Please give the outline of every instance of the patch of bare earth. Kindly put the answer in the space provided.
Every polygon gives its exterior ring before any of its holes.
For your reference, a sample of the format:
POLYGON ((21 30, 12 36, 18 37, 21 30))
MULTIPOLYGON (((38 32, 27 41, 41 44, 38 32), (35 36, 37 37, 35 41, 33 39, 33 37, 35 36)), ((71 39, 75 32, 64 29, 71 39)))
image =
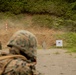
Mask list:
MULTIPOLYGON (((29 27, 27 28, 27 27, 22 27, 22 26, 19 26, 19 27, 11 27, 12 28, 8 27, 7 32, 6 29, 0 29, 0 40, 2 42, 3 46, 6 45, 9 40, 15 32, 19 30, 27 30, 31 32, 37 37, 37 40, 38 40, 38 45, 39 47, 42 46, 42 44, 45 41, 47 45, 48 49, 51 46, 55 44, 55 37, 53 35, 58 32, 55 32, 54 30, 51 29, 48 29, 49 28, 29 27)), ((58 33, 59 33, 59 32, 58 33)))
POLYGON ((27 30, 31 32, 36 35, 38 42, 38 47, 42 48, 41 47, 43 42, 45 41, 48 49, 49 48, 51 47, 49 46, 53 46, 55 43, 55 37, 52 35, 57 34, 59 34, 60 33, 61 35, 61 31, 57 31, 52 29, 47 28, 38 26, 39 25, 34 25, 33 22, 32 18, 33 20, 33 16, 31 15, 25 14, 24 17, 22 16, 24 18, 21 18, 17 19, 19 18, 15 19, 10 18, 4 19, 3 18, 0 22, 0 40, 2 43, 4 48, 11 37, 16 31, 21 30, 27 30), (6 29, 6 23, 7 25, 7 32, 6 29))
POLYGON ((36 59, 38 59, 37 63, 37 67, 38 71, 44 74, 45 75, 76 75, 76 54, 74 53, 75 54, 71 53, 73 54, 67 53, 66 54, 66 50, 60 49, 51 49, 47 50, 38 50, 38 58, 36 59))

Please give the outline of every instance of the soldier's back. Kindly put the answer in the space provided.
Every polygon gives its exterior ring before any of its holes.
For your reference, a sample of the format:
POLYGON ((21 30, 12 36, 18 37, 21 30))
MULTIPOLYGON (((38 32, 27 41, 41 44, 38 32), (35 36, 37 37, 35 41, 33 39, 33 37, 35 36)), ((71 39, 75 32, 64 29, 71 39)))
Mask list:
MULTIPOLYGON (((22 60, 23 59, 9 59, 9 60, 6 65, 5 68, 4 73, 3 71, 3 75, 32 75, 32 70, 31 69, 27 64, 27 62, 22 60)), ((7 61, 7 60, 6 59, 6 61, 7 61)))
POLYGON ((12 56, 8 55, 10 56, 1 56, 0 59, 0 75, 42 75, 36 71, 37 70, 31 67, 34 67, 29 65, 32 64, 28 62, 28 61, 24 59, 23 56, 17 55, 16 56, 18 57, 14 57, 14 55, 12 56), (19 57, 20 57, 20 58, 16 58, 19 57), (14 58, 11 58, 12 57, 14 58), (21 58, 21 57, 22 57, 22 58, 21 58))

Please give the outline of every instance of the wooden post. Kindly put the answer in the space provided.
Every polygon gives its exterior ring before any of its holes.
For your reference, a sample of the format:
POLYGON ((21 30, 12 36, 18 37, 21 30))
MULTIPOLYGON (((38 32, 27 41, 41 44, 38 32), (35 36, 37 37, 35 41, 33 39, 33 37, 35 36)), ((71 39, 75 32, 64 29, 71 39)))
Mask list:
POLYGON ((7 30, 7 22, 6 24, 6 32, 7 30))
POLYGON ((2 50, 2 45, 0 40, 0 50, 2 50))

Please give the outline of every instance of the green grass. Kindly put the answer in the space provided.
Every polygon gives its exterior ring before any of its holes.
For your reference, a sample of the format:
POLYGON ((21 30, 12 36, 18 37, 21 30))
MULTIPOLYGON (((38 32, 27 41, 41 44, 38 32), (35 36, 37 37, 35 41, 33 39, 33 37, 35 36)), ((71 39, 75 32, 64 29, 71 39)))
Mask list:
POLYGON ((72 47, 70 48, 66 48, 68 49, 67 53, 76 53, 76 47, 72 47))
POLYGON ((59 39, 63 40, 63 48, 65 48, 69 51, 67 52, 76 52, 76 33, 72 32, 66 32, 63 34, 59 34, 55 35, 56 40, 57 39, 59 39))

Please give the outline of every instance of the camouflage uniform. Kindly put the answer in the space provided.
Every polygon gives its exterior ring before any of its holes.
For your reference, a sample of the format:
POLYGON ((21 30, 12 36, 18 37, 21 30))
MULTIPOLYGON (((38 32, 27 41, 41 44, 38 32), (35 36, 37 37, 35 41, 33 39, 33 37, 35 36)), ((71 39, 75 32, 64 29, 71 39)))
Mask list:
POLYGON ((36 54, 37 55, 36 51, 37 47, 37 41, 35 36, 31 33, 27 31, 22 30, 17 32, 12 36, 12 37, 8 43, 7 46, 11 48, 10 53, 23 55, 29 60, 33 62, 36 62, 36 56, 37 58, 36 54), (16 49, 15 49, 12 47, 16 47, 16 49))
POLYGON ((9 41, 7 45, 10 49, 9 48, 9 52, 8 56, 4 56, 0 57, 0 74, 3 75, 40 75, 38 74, 37 73, 35 68, 37 53, 36 55, 37 46, 37 42, 36 38, 33 34, 29 32, 24 30, 19 30, 21 31, 16 32, 9 41))

